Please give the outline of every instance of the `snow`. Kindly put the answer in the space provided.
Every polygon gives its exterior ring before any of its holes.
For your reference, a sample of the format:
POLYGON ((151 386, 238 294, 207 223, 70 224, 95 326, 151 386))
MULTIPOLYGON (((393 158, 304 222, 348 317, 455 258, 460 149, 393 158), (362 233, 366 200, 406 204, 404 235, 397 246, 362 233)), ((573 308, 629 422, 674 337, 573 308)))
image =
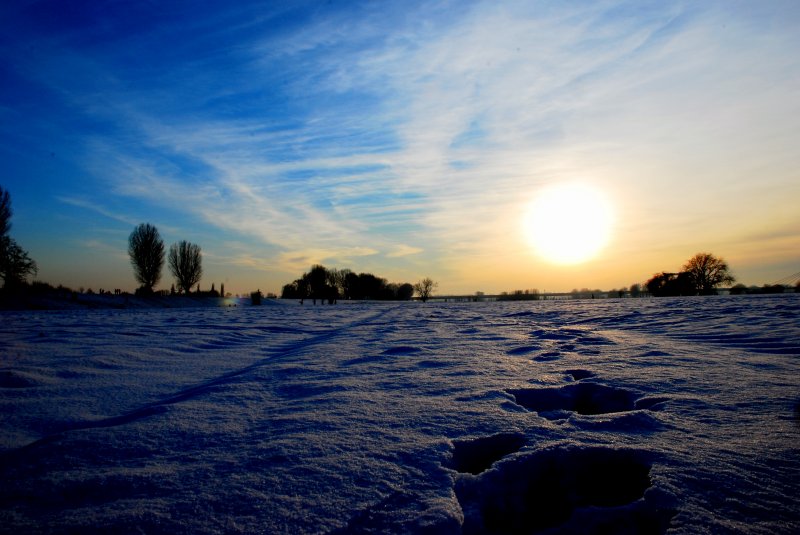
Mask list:
POLYGON ((492 303, 351 303, 315 307, 289 302, 267 307, 8 312, 0 314, 0 532, 341 533, 592 533, 800 533, 800 295, 492 303))

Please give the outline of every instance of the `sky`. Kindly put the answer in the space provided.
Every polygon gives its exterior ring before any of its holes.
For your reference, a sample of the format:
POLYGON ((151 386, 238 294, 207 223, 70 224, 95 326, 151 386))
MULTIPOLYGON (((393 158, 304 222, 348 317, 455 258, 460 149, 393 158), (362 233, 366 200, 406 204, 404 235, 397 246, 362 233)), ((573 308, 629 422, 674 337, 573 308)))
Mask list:
MULTIPOLYGON (((548 292, 626 287, 664 271, 676 271, 698 251, 724 257, 738 281, 749 285, 771 283, 800 271, 800 31, 800 3, 795 1, 583 2, 493 1, 381 2, 11 1, 0 4, 0 186, 10 192, 14 210, 12 235, 39 265, 38 280, 75 287, 133 290, 137 286, 127 253, 128 235, 142 221, 156 225, 167 245, 185 239, 203 248, 203 288, 224 283, 228 292, 276 291, 316 264, 373 273, 394 282, 414 282, 427 276, 439 282, 438 294, 510 291, 533 288, 548 292), (590 258, 568 264, 542 254, 531 234, 531 213, 547 190, 580 183, 609 215, 602 221, 581 203, 554 203, 552 233, 568 218, 578 230, 608 227, 608 235, 590 258)), ((166 267, 159 288, 168 288, 173 280, 166 267)))

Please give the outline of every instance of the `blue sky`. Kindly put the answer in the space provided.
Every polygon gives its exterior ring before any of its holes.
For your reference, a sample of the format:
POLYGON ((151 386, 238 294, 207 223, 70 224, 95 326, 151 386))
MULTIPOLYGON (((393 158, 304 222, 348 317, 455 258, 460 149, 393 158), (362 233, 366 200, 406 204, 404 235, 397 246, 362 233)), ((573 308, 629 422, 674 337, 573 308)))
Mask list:
MULTIPOLYGON (((431 275, 445 292, 626 287, 662 270, 675 271, 693 254, 704 250, 726 257, 740 281, 762 285, 800 270, 800 212, 794 203, 800 190, 800 4, 793 2, 101 2, 21 1, 0 6, 0 79, 0 152, 5 167, 0 183, 11 192, 15 210, 12 234, 39 264, 41 280, 74 286, 134 289, 135 284, 126 254, 127 235, 140 221, 155 224, 168 244, 185 238, 204 249, 205 285, 224 283, 230 291, 276 291, 314 263, 371 272, 401 283, 431 275), (614 204, 614 234, 607 247, 591 261, 565 268, 538 257, 525 240, 524 214, 542 188, 577 180, 589 183, 614 204)), ((165 269, 162 288, 172 282, 165 269)))

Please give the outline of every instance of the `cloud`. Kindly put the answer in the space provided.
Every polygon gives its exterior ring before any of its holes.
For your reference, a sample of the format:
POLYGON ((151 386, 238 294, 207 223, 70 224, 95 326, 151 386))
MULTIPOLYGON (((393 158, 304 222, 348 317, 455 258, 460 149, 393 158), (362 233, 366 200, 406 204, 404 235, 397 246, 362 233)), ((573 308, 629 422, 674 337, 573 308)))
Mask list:
POLYGON ((412 246, 402 244, 397 246, 395 250, 385 255, 389 258, 397 258, 412 255, 418 254, 424 252, 424 249, 412 246))
POLYGON ((124 248, 120 248, 118 242, 111 243, 100 240, 82 240, 76 243, 78 244, 82 250, 99 253, 107 259, 112 259, 121 262, 129 262, 130 258, 124 248))
POLYGON ((334 267, 345 267, 350 266, 353 261, 361 257, 366 257, 376 255, 380 252, 368 247, 351 247, 339 249, 313 249, 297 250, 282 254, 278 256, 277 266, 284 271, 292 273, 301 273, 316 264, 327 264, 334 267))
POLYGON ((112 211, 95 202, 79 198, 59 196, 57 200, 63 203, 92 211, 119 222, 125 223, 126 225, 135 226, 139 223, 129 216, 112 211))

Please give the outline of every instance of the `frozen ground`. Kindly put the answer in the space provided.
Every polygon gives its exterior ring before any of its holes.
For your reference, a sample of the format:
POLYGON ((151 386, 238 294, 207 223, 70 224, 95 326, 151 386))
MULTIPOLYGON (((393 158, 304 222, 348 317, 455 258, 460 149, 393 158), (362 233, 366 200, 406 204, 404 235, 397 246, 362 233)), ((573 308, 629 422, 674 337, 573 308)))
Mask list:
POLYGON ((800 522, 800 295, 777 296, 467 304, 363 303, 314 308, 290 303, 261 307, 170 310, 121 310, 3 313, 0 334, 0 531, 11 532, 319 533, 323 532, 566 533, 799 533, 800 522))

